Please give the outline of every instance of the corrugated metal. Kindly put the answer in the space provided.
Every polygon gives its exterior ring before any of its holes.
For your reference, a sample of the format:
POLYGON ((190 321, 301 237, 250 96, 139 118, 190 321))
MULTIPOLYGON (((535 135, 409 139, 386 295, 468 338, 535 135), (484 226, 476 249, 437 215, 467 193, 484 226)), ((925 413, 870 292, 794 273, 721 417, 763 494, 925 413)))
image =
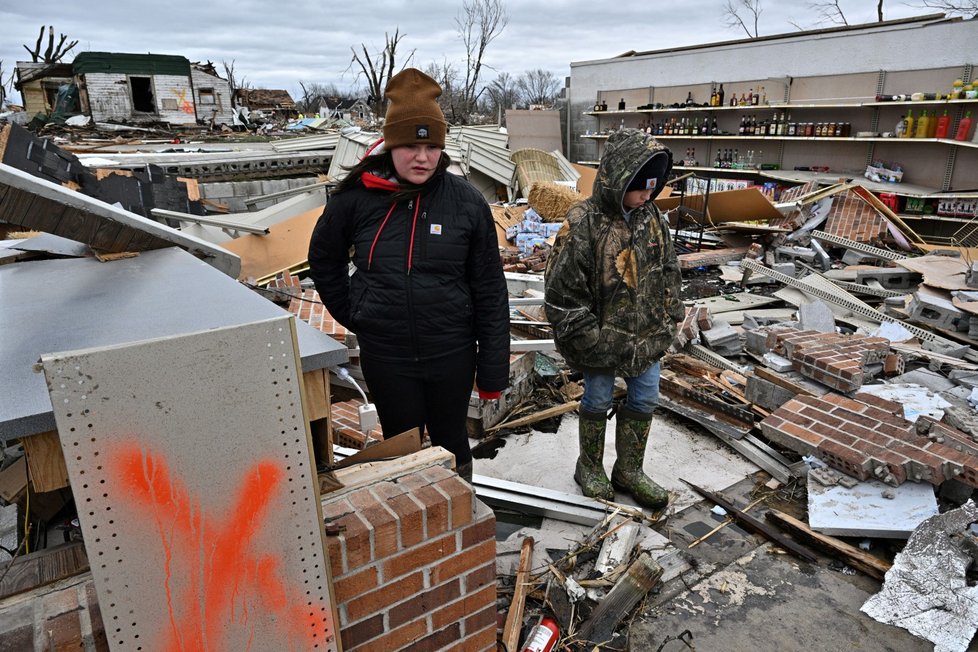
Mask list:
POLYGON ((162 74, 166 75, 191 76, 190 61, 185 57, 176 55, 136 54, 120 53, 96 52, 81 52, 75 58, 72 65, 75 74, 100 73, 108 73, 146 75, 155 75, 162 74))

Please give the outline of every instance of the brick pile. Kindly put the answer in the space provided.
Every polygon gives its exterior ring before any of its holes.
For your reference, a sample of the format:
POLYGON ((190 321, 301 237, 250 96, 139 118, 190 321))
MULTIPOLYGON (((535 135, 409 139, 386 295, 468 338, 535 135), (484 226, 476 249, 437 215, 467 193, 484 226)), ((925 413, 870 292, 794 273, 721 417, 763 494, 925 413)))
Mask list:
POLYGON ((303 289, 298 278, 284 271, 276 277, 267 287, 272 290, 276 290, 290 294, 292 298, 288 306, 287 310, 297 318, 307 322, 311 326, 329 335, 339 342, 345 342, 348 331, 343 326, 336 322, 325 308, 317 292, 313 289, 303 289))
POLYGON ((867 203, 855 193, 850 190, 835 196, 824 228, 824 232, 862 243, 870 243, 877 242, 886 231, 886 222, 876 209, 867 203))
POLYGON ((766 344, 767 349, 783 356, 792 362, 792 367, 803 375, 844 393, 848 393, 858 390, 865 380, 865 366, 876 363, 883 363, 890 355, 889 342, 886 338, 781 329, 768 331, 766 344))
POLYGON ((702 330, 709 330, 713 325, 712 315, 708 307, 694 305, 685 309, 685 316, 683 322, 678 325, 676 338, 669 349, 673 352, 679 352, 689 343, 696 340, 702 330))
POLYGON ((922 416, 916 423, 903 419, 902 404, 859 392, 853 399, 830 392, 821 397, 797 396, 777 409, 760 423, 762 433, 769 439, 805 455, 814 455, 834 467, 861 480, 877 479, 896 487, 906 480, 925 481, 937 485, 948 479, 954 478, 978 488, 978 447, 966 434, 947 425, 922 416))

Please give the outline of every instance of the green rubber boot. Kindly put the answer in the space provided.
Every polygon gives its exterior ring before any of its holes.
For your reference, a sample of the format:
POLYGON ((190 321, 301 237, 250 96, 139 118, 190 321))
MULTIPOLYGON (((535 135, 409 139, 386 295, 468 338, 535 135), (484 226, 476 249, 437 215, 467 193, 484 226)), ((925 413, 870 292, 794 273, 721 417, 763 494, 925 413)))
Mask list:
POLYGON ((655 510, 664 507, 669 503, 669 492, 650 479, 643 471, 643 462, 653 414, 632 412, 626 408, 620 408, 617 414, 616 438, 615 443, 617 458, 613 468, 611 482, 614 489, 631 494, 638 504, 655 510))
POLYGON ((612 501, 616 495, 603 466, 603 456, 607 421, 605 413, 593 413, 582 410, 579 413, 579 438, 580 454, 577 461, 574 478, 585 496, 592 498, 601 498, 612 501))

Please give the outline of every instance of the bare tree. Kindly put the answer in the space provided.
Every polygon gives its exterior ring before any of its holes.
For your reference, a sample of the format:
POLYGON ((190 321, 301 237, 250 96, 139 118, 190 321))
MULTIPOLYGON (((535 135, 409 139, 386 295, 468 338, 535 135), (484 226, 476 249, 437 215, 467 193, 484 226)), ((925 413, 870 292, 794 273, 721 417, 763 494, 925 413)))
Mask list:
POLYGON ((462 7, 456 18, 456 24, 459 36, 464 45, 466 53, 465 77, 462 89, 461 104, 458 119, 464 124, 467 120, 466 116, 474 110, 482 90, 478 86, 486 51, 490 43, 501 33, 508 23, 509 19, 501 0, 464 0, 462 7))
POLYGON ((30 54, 32 58, 32 62, 55 63, 61 61, 66 54, 78 44, 78 40, 73 41, 66 46, 65 43, 68 37, 64 34, 60 34, 60 39, 56 46, 54 40, 54 35, 53 26, 48 26, 48 44, 42 56, 41 50, 44 33, 44 27, 42 24, 35 46, 33 50, 26 45, 22 45, 30 54))
POLYGON ((959 15, 973 18, 978 17, 978 0, 923 0, 918 4, 912 4, 909 6, 937 9, 942 11, 949 15, 959 15))
MULTIPOLYGON (((384 116, 386 108, 386 99, 384 92, 387 82, 395 73, 398 46, 403 37, 397 28, 393 36, 385 32, 385 44, 382 50, 372 55, 365 44, 361 43, 359 53, 356 47, 351 47, 352 55, 351 68, 355 62, 360 68, 357 77, 363 76, 367 85, 368 101, 375 115, 384 116)), ((413 49, 399 69, 403 69, 414 56, 413 49)))
POLYGON ((441 63, 431 62, 422 70, 442 87, 442 93, 437 100, 449 123, 455 124, 461 122, 460 116, 463 112, 462 106, 464 101, 462 90, 463 86, 461 82, 459 72, 456 66, 445 60, 441 63))
POLYGON ((239 90, 250 88, 250 84, 243 75, 239 81, 235 68, 235 60, 233 59, 229 62, 225 60, 221 62, 225 71, 225 75, 230 87, 231 93, 231 99, 232 107, 237 106, 237 94, 239 90))
POLYGON ((843 10, 840 6, 839 0, 826 0, 828 1, 809 2, 808 6, 818 17, 815 24, 824 24, 849 25, 843 10))
POLYGON ((517 84, 523 98, 528 104, 549 105, 553 104, 558 94, 560 85, 558 80, 551 71, 540 69, 527 71, 517 79, 517 84))
POLYGON ((727 27, 735 29, 742 28, 750 38, 757 38, 759 17, 762 12, 761 0, 726 0, 721 14, 727 27))
POLYGON ((516 79, 506 72, 501 72, 486 88, 490 101, 488 107, 489 111, 498 115, 498 120, 501 125, 505 125, 505 109, 514 108, 521 100, 520 88, 516 79))
POLYGON ((306 114, 317 113, 322 105, 334 104, 341 99, 345 99, 338 90, 335 84, 315 83, 306 83, 299 80, 299 85, 302 91, 302 95, 298 103, 298 110, 306 114))
POLYGON ((13 74, 12 71, 9 75, 5 76, 3 68, 3 60, 0 60, 0 106, 2 106, 6 99, 7 95, 13 87, 13 74))

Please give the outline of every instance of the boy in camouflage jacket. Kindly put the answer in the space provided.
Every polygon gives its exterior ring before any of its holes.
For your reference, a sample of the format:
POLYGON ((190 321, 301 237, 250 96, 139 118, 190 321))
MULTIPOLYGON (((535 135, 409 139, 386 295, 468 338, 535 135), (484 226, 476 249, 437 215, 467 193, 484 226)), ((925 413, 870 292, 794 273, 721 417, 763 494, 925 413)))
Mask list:
POLYGON ((681 276, 667 224, 651 200, 663 186, 671 168, 672 153, 652 137, 632 128, 614 132, 607 142, 590 198, 572 207, 555 242, 546 273, 545 310, 554 330, 557 348, 570 366, 584 373, 585 390, 580 409, 580 452, 574 476, 586 496, 614 499, 615 489, 629 493, 642 505, 655 508, 668 504, 668 493, 644 474, 642 464, 653 412, 658 401, 659 359, 672 341, 685 310, 679 298, 681 276), (615 444, 617 456, 610 481, 602 464, 606 423, 616 376, 623 377, 628 387, 627 399, 618 411, 615 444))

